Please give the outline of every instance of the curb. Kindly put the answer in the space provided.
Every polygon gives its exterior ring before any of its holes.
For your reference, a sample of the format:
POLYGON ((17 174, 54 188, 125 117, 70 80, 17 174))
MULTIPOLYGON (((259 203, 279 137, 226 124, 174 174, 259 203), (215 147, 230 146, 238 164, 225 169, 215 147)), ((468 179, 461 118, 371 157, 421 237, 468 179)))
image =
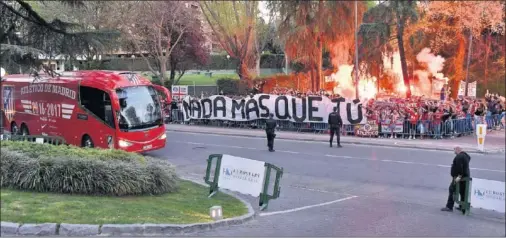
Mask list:
MULTIPOLYGON (((398 148, 407 148, 424 149, 438 151, 453 151, 453 148, 438 148, 422 146, 397 144, 395 145, 389 145, 377 143, 367 142, 357 142, 343 141, 342 139, 341 144, 362 145, 377 146, 381 147, 398 148)), ((476 154, 496 154, 505 153, 506 149, 495 149, 491 150, 479 151, 475 149, 464 148, 467 153, 476 154)), ((206 132, 206 134, 220 135, 233 136, 253 138, 265 138, 265 136, 255 135, 249 135, 233 133, 221 132, 206 132)), ((297 141, 301 141, 324 142, 329 142, 324 140, 305 138, 303 139, 283 137, 276 137, 279 139, 297 141)), ((188 133, 198 133, 193 131, 178 129, 171 129, 169 128, 165 131, 181 132, 188 133)))
MULTIPOLYGON (((181 224, 102 224, 104 225, 80 224, 52 223, 30 224, 22 224, 2 221, 0 228, 2 237, 9 236, 54 236, 58 235, 63 236, 150 236, 173 235, 181 235, 194 232, 210 230, 216 228, 231 225, 239 225, 251 220, 257 215, 250 203, 233 193, 226 191, 220 191, 241 201, 248 208, 248 213, 238 217, 225 219, 213 222, 205 223, 181 224)), ((180 178, 201 185, 206 185, 204 183, 187 178, 180 178)))

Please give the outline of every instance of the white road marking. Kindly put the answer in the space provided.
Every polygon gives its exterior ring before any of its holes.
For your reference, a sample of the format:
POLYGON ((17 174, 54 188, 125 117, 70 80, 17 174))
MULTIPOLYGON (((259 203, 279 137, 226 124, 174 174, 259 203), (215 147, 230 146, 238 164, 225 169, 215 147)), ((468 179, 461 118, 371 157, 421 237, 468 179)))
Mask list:
POLYGON ((291 151, 277 150, 275 151, 285 153, 296 154, 300 154, 300 152, 291 151))
POLYGON ((292 188, 299 189, 309 191, 317 192, 321 193, 334 194, 342 195, 355 196, 345 192, 336 192, 324 190, 318 189, 309 188, 304 186, 290 185, 288 186, 292 188))
MULTIPOLYGON (((391 160, 383 159, 385 160, 377 159, 365 158, 346 156, 328 154, 322 155, 323 154, 307 153, 294 151, 276 150, 277 152, 295 154, 299 154, 311 156, 322 156, 335 158, 350 159, 385 162, 388 163, 396 163, 403 164, 418 165, 438 167, 446 168, 450 168, 452 166, 447 165, 433 164, 417 162, 406 161, 396 160, 391 160)), ((262 150, 264 149, 257 148, 238 146, 227 145, 211 144, 195 142, 185 142, 175 141, 172 143, 195 144, 193 145, 211 146, 229 148, 243 149, 252 150, 262 150)), ((483 171, 503 173, 506 173, 506 171, 502 170, 498 170, 479 168, 469 168, 472 170, 483 171)))
MULTIPOLYGON (((495 172, 506 173, 506 171, 496 170, 489 169, 475 168, 469 168, 472 170, 484 171, 495 172)), ((448 168, 451 166, 447 166, 448 168)))
MULTIPOLYGON (((352 141, 348 143, 353 146, 360 147, 378 147, 395 148, 399 150, 421 150, 442 153, 453 154, 454 152, 450 150, 441 150, 425 148, 416 148, 404 147, 406 146, 400 147, 396 146, 397 142, 391 145, 380 144, 376 145, 366 144, 355 144, 357 143, 352 141)), ((223 137, 223 136, 236 138, 247 139, 261 140, 265 140, 265 138, 249 136, 228 135, 226 134, 213 134, 204 132, 206 137, 207 136, 223 137)), ((299 143, 320 144, 327 144, 329 143, 324 141, 304 140, 306 141, 290 139, 277 138, 276 141, 287 141, 299 143)), ((174 133, 202 135, 202 133, 193 132, 177 131, 167 129, 165 130, 174 133)), ((486 158, 489 159, 499 159, 504 160, 504 157, 502 155, 496 156, 491 156, 487 155, 486 158)), ((454 145, 449 145, 448 148, 454 148, 458 143, 454 145)), ((346 136, 342 136, 341 138, 346 138, 346 136)), ((379 139, 382 140, 389 140, 387 139, 379 139)))
POLYGON ((324 155, 327 157, 340 158, 351 159, 354 157, 346 156, 335 155, 329 154, 324 155))
POLYGON ((290 213, 308 209, 324 206, 329 205, 340 202, 352 199, 357 197, 359 196, 352 196, 348 197, 323 203, 306 206, 292 209, 285 210, 281 211, 269 212, 260 213, 259 216, 268 216, 282 214, 290 213))
MULTIPOLYGON (((379 161, 385 162, 398 163, 407 164, 411 164, 429 166, 434 166, 446 168, 451 168, 451 166, 447 165, 432 164, 415 162, 404 161, 392 160, 381 160, 379 161)), ((477 168, 472 168, 472 167, 469 169, 474 170, 483 171, 498 172, 505 173, 506 171, 489 169, 477 168)))

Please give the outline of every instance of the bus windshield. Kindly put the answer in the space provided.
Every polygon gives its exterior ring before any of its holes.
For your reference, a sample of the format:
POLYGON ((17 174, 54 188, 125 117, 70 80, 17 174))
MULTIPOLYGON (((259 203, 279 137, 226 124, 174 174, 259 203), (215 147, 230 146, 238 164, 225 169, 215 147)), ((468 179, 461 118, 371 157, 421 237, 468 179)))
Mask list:
POLYGON ((161 113, 160 105, 156 91, 152 86, 135 86, 133 87, 128 87, 116 89, 116 93, 119 99, 120 109, 121 109, 118 117, 119 123, 119 128, 126 131, 131 130, 135 130, 149 128, 163 124, 161 113))

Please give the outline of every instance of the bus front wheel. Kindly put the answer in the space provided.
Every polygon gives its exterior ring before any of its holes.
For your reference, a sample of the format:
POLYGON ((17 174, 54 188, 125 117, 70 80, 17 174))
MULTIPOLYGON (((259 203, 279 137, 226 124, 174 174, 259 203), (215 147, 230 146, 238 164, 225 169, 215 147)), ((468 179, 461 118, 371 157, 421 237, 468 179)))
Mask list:
POLYGON ((21 130, 20 134, 24 136, 26 136, 30 135, 29 132, 28 127, 24 124, 21 125, 21 130))
POLYGON ((95 147, 94 146, 94 144, 90 136, 86 135, 84 137, 83 135, 82 143, 82 147, 91 148, 95 147))

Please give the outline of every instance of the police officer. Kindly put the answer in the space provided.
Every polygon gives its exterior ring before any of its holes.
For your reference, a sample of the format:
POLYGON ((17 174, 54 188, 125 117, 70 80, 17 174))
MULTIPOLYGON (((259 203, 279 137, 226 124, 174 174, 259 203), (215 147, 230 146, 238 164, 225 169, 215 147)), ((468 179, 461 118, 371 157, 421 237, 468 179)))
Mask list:
POLYGON ((266 129, 265 127, 267 138, 267 145, 270 152, 274 152, 275 150, 273 149, 274 139, 276 135, 275 133, 275 129, 277 125, 276 121, 273 118, 274 115, 272 114, 273 113, 269 114, 269 119, 266 120, 266 129))
POLYGON ((332 147, 333 140, 334 136, 334 134, 336 135, 337 145, 339 148, 343 146, 340 145, 340 129, 342 125, 343 124, 342 119, 339 113, 337 113, 337 108, 334 108, 332 113, 329 114, 328 121, 329 126, 330 130, 330 147, 332 147))
MULTIPOLYGON (((450 173, 452 177, 452 181, 449 187, 449 193, 446 206, 440 210, 449 212, 453 211, 455 200, 454 195, 456 188, 456 183, 459 183, 459 190, 461 201, 463 201, 465 197, 466 193, 466 181, 460 181, 464 178, 470 178, 470 169, 469 165, 471 157, 459 147, 455 147, 454 151, 456 155, 451 166, 450 173)), ((459 206, 458 210, 460 210, 463 214, 466 211, 459 206)))

